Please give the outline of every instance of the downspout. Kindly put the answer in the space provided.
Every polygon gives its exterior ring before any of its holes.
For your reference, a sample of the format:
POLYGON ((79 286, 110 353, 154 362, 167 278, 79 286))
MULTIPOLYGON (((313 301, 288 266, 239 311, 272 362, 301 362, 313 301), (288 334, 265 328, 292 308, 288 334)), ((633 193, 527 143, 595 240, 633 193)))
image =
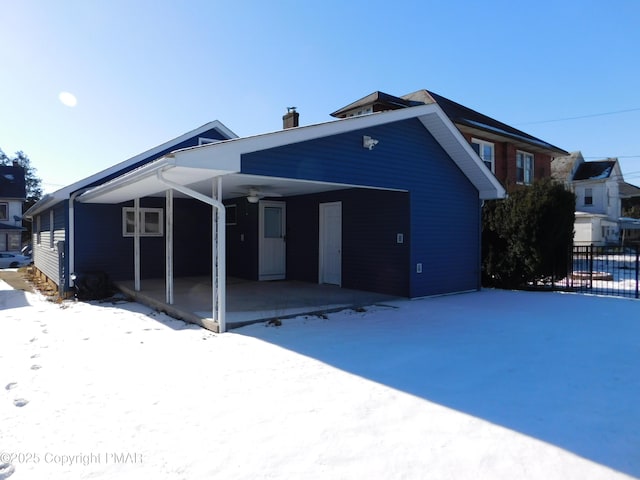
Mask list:
MULTIPOLYGON (((226 314, 225 301, 226 295, 225 246, 226 212, 224 204, 219 200, 207 196, 196 191, 167 179, 163 175, 163 170, 157 170, 157 176, 158 180, 167 186, 188 196, 201 201, 217 209, 217 225, 212 225, 212 230, 217 231, 218 235, 217 242, 215 236, 212 234, 212 242, 216 240, 216 255, 211 255, 217 258, 217 272, 212 270, 212 284, 217 283, 219 288, 217 290, 217 309, 214 301, 213 313, 217 320, 219 333, 224 333, 226 329, 225 312, 226 314)), ((221 196, 221 180, 218 183, 218 196, 221 196)))
POLYGON ((75 213, 74 202, 76 197, 87 191, 87 189, 81 189, 71 194, 69 198, 68 214, 69 216, 68 243, 68 270, 67 276, 69 283, 69 288, 74 287, 75 273, 75 213))

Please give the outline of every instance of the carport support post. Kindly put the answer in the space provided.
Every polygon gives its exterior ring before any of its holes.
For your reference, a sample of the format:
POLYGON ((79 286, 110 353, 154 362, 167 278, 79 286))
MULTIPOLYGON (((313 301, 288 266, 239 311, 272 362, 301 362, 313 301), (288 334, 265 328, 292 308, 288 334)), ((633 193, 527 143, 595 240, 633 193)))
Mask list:
POLYGON ((226 271, 225 244, 226 214, 225 206, 222 202, 222 177, 213 180, 212 187, 213 193, 216 197, 209 197, 178 183, 169 180, 164 177, 162 170, 158 170, 156 174, 158 179, 167 186, 184 194, 212 206, 212 279, 213 303, 212 314, 217 320, 219 333, 223 333, 226 329, 226 323, 225 318, 226 308, 225 304, 226 296, 226 271))
POLYGON ((174 304, 174 283, 173 260, 173 222, 174 218, 173 205, 173 190, 169 188, 166 192, 166 216, 165 237, 166 241, 165 250, 166 256, 165 260, 166 266, 166 277, 165 281, 166 285, 166 303, 170 305, 174 304))
POLYGON ((222 333, 226 330, 225 314, 226 308, 225 302, 226 298, 226 291, 225 287, 226 279, 226 221, 225 208, 222 202, 222 177, 213 178, 213 183, 212 187, 213 193, 212 197, 217 200, 217 205, 212 205, 212 241, 213 245, 212 258, 212 313, 213 317, 218 319, 219 332, 222 333))

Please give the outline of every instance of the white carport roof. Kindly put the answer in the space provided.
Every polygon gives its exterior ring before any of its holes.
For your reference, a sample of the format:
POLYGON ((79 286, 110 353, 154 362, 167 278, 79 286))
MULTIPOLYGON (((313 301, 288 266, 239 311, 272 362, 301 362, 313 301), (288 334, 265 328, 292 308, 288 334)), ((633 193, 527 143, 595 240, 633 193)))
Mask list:
POLYGON ((187 187, 204 195, 211 195, 213 178, 223 177, 223 198, 243 196, 242 190, 249 186, 259 187, 264 186, 280 195, 291 195, 343 188, 347 185, 341 185, 282 178, 251 176, 241 174, 241 158, 244 154, 325 137, 413 118, 418 118, 478 190, 481 200, 503 198, 505 194, 504 188, 486 167, 461 134, 437 104, 426 105, 333 121, 325 123, 283 130, 266 134, 229 140, 176 151, 171 154, 89 190, 78 197, 78 201, 93 203, 117 203, 147 196, 163 196, 168 186, 160 177, 187 187))

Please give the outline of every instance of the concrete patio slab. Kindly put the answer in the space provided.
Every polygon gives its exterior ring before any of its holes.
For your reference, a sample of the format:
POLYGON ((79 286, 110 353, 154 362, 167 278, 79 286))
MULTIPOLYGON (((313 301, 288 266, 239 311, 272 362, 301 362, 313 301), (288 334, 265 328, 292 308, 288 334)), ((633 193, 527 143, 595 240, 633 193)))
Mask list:
MULTIPOLYGON (((294 281, 271 281, 263 282, 251 281, 228 277, 226 285, 226 328, 231 329, 254 323, 306 314, 319 314, 349 308, 357 308, 387 302, 399 298, 390 295, 347 289, 331 285, 324 285, 294 281)), ((168 305, 165 301, 165 279, 149 279, 141 281, 141 291, 136 292, 133 287, 133 282, 115 282, 119 289, 139 302, 165 312, 174 317, 197 324, 214 331, 218 331, 218 323, 212 319, 212 292, 211 279, 204 277, 188 277, 174 279, 174 304, 168 305)))

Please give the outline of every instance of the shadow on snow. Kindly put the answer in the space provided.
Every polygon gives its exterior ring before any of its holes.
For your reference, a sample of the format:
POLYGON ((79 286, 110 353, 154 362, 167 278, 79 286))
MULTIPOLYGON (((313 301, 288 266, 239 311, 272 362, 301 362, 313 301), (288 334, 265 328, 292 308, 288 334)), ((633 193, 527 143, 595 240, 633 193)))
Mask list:
POLYGON ((316 317, 286 321, 280 329, 256 325, 233 331, 278 345, 365 378, 483 419, 565 449, 585 458, 631 475, 640 476, 640 405, 637 401, 640 396, 640 302, 630 300, 547 293, 485 291, 462 295, 396 303, 394 308, 372 307, 366 314, 350 311, 331 315, 327 321, 316 317))

